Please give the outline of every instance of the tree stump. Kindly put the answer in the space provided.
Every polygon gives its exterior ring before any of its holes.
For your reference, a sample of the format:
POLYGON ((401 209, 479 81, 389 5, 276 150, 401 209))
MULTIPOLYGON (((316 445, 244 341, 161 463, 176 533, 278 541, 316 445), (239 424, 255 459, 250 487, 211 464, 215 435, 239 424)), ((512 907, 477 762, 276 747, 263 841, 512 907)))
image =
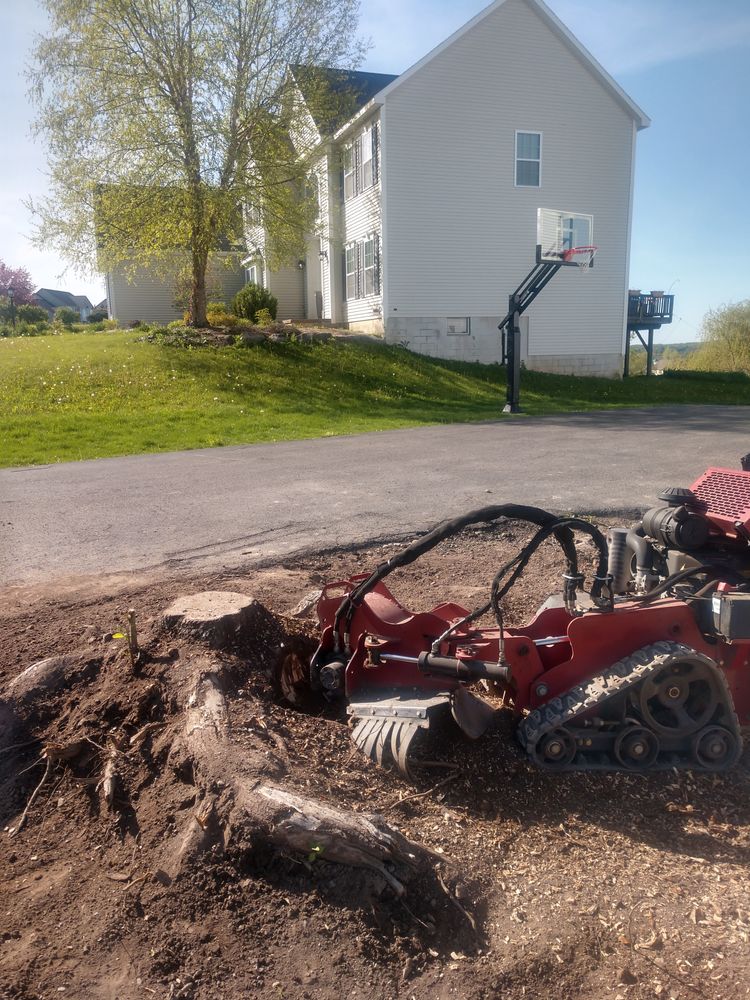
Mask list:
POLYGON ((262 605, 251 596, 234 592, 208 591, 178 598, 163 614, 162 623, 165 629, 187 638, 198 639, 217 649, 232 647, 244 631, 259 623, 266 613, 262 605))

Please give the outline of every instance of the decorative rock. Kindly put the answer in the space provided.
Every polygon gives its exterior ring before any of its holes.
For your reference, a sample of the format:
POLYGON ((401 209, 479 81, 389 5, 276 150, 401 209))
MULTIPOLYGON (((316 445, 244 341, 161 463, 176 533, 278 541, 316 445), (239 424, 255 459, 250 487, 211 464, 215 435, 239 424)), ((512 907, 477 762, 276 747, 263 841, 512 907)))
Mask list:
POLYGON ((243 344, 247 346, 253 346, 262 343, 267 339, 264 333, 258 330, 246 330, 242 332, 241 337, 243 344))
POLYGON ((289 613, 289 617, 300 618, 305 617, 316 605, 321 596, 322 592, 319 588, 308 592, 300 601, 289 613))
POLYGON ((244 629, 256 623, 265 613, 264 607, 251 596, 235 592, 209 591, 178 598, 163 614, 162 622, 165 629, 206 642, 216 649, 234 645, 244 629))

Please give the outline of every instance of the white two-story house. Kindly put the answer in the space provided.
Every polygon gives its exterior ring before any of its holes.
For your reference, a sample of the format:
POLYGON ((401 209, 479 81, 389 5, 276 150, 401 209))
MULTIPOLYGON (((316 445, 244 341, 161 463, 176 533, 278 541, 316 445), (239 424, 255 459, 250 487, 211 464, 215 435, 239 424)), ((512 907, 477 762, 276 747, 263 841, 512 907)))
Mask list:
POLYGON ((308 161, 319 204, 319 230, 308 238, 306 257, 274 274, 264 269, 260 245, 248 263, 251 278, 265 282, 279 299, 280 317, 318 319, 383 333, 386 340, 437 357, 499 362, 501 341, 497 329, 511 293, 535 264, 537 208, 561 209, 593 216, 593 242, 599 247, 594 266, 583 278, 575 268, 562 268, 522 320, 523 359, 530 368, 582 374, 620 375, 624 353, 636 133, 650 124, 646 116, 541 0, 497 0, 400 76, 291 67, 303 103, 310 73, 329 73, 332 88, 347 87, 353 97, 345 120, 309 118, 293 140, 308 161))

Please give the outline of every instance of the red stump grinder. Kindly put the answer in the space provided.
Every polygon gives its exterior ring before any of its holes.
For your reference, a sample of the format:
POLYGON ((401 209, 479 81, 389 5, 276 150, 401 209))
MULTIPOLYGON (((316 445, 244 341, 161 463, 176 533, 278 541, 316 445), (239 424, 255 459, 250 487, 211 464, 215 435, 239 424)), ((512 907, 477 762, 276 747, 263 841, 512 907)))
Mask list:
POLYGON ((720 772, 735 765, 742 751, 741 726, 750 722, 750 456, 745 457, 742 471, 711 467, 689 488, 668 488, 659 495, 660 505, 648 511, 634 528, 611 528, 606 537, 586 519, 554 515, 538 508, 509 504, 483 508, 441 524, 368 574, 326 585, 317 604, 322 636, 304 680, 329 699, 345 699, 354 742, 377 763, 395 765, 409 777, 416 736, 424 736, 440 718, 451 717, 470 738, 482 736, 496 710, 468 688, 480 680, 491 681, 515 715, 517 740, 531 760, 547 770, 615 770, 633 772, 673 768, 720 772), (529 543, 494 576, 487 603, 472 611, 449 602, 426 613, 412 613, 399 604, 383 583, 390 572, 407 565, 464 527, 500 519, 529 522, 539 527, 529 543), (503 625, 502 601, 540 544, 551 536, 559 543, 566 563, 561 596, 549 599, 527 625, 512 629, 503 625), (591 538, 599 561, 588 593, 578 567, 575 534, 591 538), (492 627, 476 625, 492 613, 492 627))

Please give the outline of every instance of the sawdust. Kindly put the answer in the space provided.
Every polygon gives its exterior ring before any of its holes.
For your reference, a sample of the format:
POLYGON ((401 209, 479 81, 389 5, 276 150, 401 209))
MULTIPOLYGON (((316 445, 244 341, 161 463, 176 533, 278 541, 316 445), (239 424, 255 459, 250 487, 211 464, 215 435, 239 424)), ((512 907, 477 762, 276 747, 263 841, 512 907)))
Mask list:
MULTIPOLYGON (((93 745, 76 767, 56 765, 33 805, 22 833, 9 837, 47 766, 35 744, 0 754, 0 994, 4 1000, 127 998, 425 998, 565 997, 586 998, 736 998, 750 993, 748 874, 750 855, 750 805, 747 758, 730 776, 543 775, 521 758, 505 718, 476 744, 463 739, 437 747, 436 755, 459 770, 431 774, 418 789, 373 766, 352 747, 345 722, 333 708, 303 715, 275 701, 269 679, 276 646, 287 629, 313 632, 313 620, 285 618, 305 594, 323 582, 374 567, 389 549, 327 554, 247 572, 133 585, 112 596, 80 592, 63 599, 39 592, 34 607, 3 612, 0 689, 36 659, 65 652, 79 658, 81 682, 35 705, 32 736, 64 744, 84 732, 93 745), (235 743, 265 741, 284 756, 288 783, 299 792, 363 811, 382 811, 387 820, 446 859, 439 870, 447 891, 413 881, 402 905, 378 878, 320 860, 285 857, 242 843, 168 885, 158 877, 165 852, 193 804, 189 788, 164 766, 180 719, 174 697, 196 646, 160 636, 152 623, 178 595, 212 588, 250 593, 277 615, 247 647, 233 651, 247 678, 230 703, 235 743), (102 773, 110 728, 132 732, 134 748, 117 761, 120 803, 110 814, 89 776, 102 773), (134 676, 121 640, 113 639, 133 606, 151 660, 134 676)), ((397 596, 417 610, 447 599, 471 606, 484 600, 493 572, 531 533, 503 528, 474 531, 447 543, 390 581, 397 596)), ((545 544, 506 610, 517 622, 559 585, 556 549, 545 544)))

